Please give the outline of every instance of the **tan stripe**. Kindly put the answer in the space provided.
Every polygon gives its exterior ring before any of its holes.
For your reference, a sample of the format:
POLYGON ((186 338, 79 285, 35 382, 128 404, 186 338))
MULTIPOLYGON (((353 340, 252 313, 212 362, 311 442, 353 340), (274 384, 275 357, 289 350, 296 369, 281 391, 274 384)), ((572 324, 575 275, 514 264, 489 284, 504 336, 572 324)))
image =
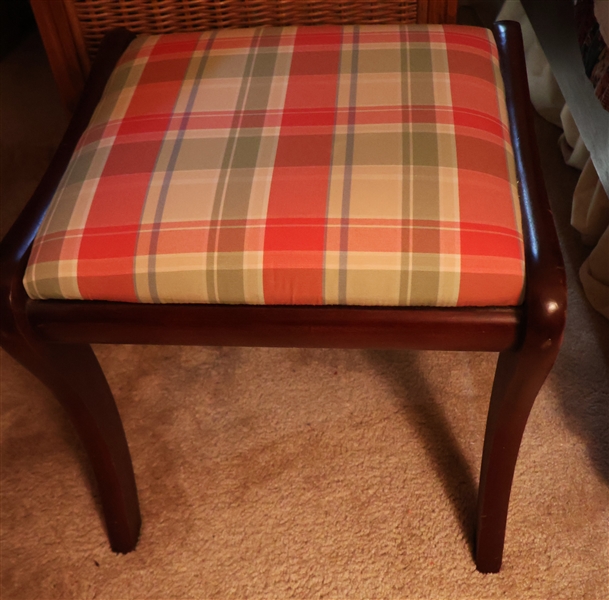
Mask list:
MULTIPOLYGON (((406 121, 402 126, 403 139, 402 144, 403 159, 402 206, 402 218, 407 218, 411 223, 414 217, 413 204, 413 179, 414 175, 412 161, 413 157, 412 134, 412 125, 406 121)), ((412 284, 412 267, 413 237, 411 228, 404 228, 402 246, 403 250, 399 297, 399 304, 408 304, 410 300, 412 284)), ((402 104, 410 106, 412 102, 409 62, 409 45, 406 40, 406 29, 401 29, 402 36, 401 51, 402 97, 402 104)))
MULTIPOLYGON (((460 219, 459 176, 454 122, 450 125, 438 125, 436 129, 441 141, 439 149, 439 165, 437 176, 439 186, 440 204, 439 220, 443 223, 452 222, 459 226, 460 219)), ((460 235, 459 230, 451 230, 443 227, 440 231, 440 244, 438 289, 436 302, 437 306, 455 306, 458 300, 460 284, 460 235)), ((452 98, 446 44, 443 49, 432 51, 432 56, 434 75, 434 93, 436 104, 452 106, 452 98)))

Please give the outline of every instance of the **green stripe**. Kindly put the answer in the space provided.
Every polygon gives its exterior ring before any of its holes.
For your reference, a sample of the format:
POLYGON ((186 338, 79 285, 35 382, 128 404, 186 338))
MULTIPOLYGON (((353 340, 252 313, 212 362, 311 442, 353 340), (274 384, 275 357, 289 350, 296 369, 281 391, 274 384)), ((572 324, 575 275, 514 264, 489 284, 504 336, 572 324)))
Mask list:
POLYGON ((350 77, 349 113, 346 140, 346 149, 343 193, 341 215, 342 221, 341 225, 340 238, 338 296, 340 304, 347 304, 348 246, 348 224, 349 218, 355 138, 355 122, 357 103, 357 84, 359 49, 359 26, 354 26, 353 31, 353 40, 351 56, 350 77))
MULTIPOLYGON (((239 131, 235 116, 226 144, 212 208, 211 219, 213 223, 222 218, 224 198, 230 174, 239 131)), ((207 284, 208 298, 211 303, 219 303, 221 296, 225 302, 222 294, 216 294, 217 267, 216 263, 217 259, 216 249, 219 241, 220 231, 218 227, 210 227, 208 243, 207 262, 205 271, 207 284)), ((243 110, 247 97, 247 90, 254 68, 255 54, 261 33, 258 29, 253 35, 250 44, 250 50, 247 55, 238 96, 234 109, 237 114, 243 110)))

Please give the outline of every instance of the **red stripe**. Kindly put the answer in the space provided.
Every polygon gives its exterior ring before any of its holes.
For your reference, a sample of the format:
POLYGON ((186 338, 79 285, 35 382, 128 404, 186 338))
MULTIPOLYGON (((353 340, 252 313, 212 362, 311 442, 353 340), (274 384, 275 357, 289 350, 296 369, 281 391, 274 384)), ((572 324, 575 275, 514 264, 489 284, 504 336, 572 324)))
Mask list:
MULTIPOLYGON (((79 253, 77 277, 79 288, 83 297, 103 297, 107 284, 95 276, 95 262, 86 259, 120 258, 125 270, 133 261, 137 239, 137 229, 145 201, 149 182, 162 142, 161 137, 157 140, 126 145, 114 145, 110 153, 92 203, 79 253), (111 227, 127 223, 135 228, 132 234, 120 236, 120 243, 106 244, 103 237, 88 234, 100 227, 111 227)), ((191 58, 185 57, 179 61, 172 61, 172 68, 176 70, 172 79, 158 81, 157 63, 147 63, 142 74, 142 80, 155 82, 137 86, 126 113, 125 128, 131 116, 149 113, 162 114, 167 127, 189 63, 191 58)), ((115 293, 124 300, 137 301, 133 277, 125 276, 115 280, 115 293)), ((177 43, 158 45, 152 51, 152 55, 179 47, 181 51, 195 52, 197 44, 197 38, 177 43)), ((123 132, 121 127, 118 133, 119 138, 123 132)))
POLYGON ((503 235, 487 231, 462 230, 460 237, 460 252, 461 256, 493 256, 511 258, 517 260, 521 260, 521 245, 520 238, 515 236, 503 235))
MULTIPOLYGON (((285 130, 292 122, 289 116, 283 123, 279 138, 267 213, 269 222, 284 219, 289 216, 317 220, 319 224, 312 232, 310 227, 270 228, 265 232, 263 274, 264 301, 275 304, 293 303, 295 298, 306 304, 318 304, 322 302, 323 280, 323 265, 326 205, 330 173, 333 136, 331 131, 310 136, 287 136, 285 130), (285 253, 305 250, 310 264, 315 266, 298 273, 283 268, 285 253)), ((313 125, 315 114, 323 125, 328 121, 324 111, 335 111, 340 54, 341 32, 337 29, 298 29, 296 37, 285 103, 286 112, 296 108, 310 108, 306 121, 313 125), (318 78, 318 85, 312 86, 309 76, 304 78, 299 75, 307 72, 317 66, 324 75, 318 78), (333 44, 332 53, 325 49, 317 54, 314 47, 321 44, 333 44), (303 95, 303 79, 308 80, 309 90, 303 95)))
MULTIPOLYGON (((521 235, 517 230, 491 224, 479 223, 407 219, 362 218, 352 217, 346 219, 336 218, 282 218, 250 219, 239 219, 178 221, 124 225, 125 226, 87 227, 87 236, 130 235, 135 231, 144 232, 201 230, 206 228, 235 229, 297 227, 342 227, 346 224, 351 228, 412 229, 436 229, 462 231, 510 237, 520 239, 521 235)), ((39 236, 36 239, 36 247, 67 238, 77 238, 84 234, 85 230, 76 228, 39 236)))
POLYGON ((445 39, 448 51, 457 48, 470 47, 485 51, 486 53, 491 54, 491 46, 485 30, 477 30, 473 28, 467 28, 466 32, 457 27, 444 27, 445 39))
MULTIPOLYGON (((503 141, 506 130, 506 126, 502 123, 500 119, 488 113, 456 107, 453 109, 454 119, 454 125, 467 127, 490 133, 498 137, 503 141)), ((500 144, 503 148, 503 143, 500 144)))
MULTIPOLYGON (((305 108, 299 107, 283 111, 279 109, 192 113, 188 115, 190 129, 211 130, 228 129, 232 127, 236 115, 242 122, 242 127, 266 128, 283 126, 282 133, 296 133, 300 127, 307 130, 312 127, 320 128, 315 131, 333 132, 337 114, 341 123, 349 113, 349 108, 305 108)), ((458 127, 464 127, 486 132, 503 140, 507 129, 500 119, 490 114, 462 107, 415 106, 389 105, 371 108, 365 107, 356 109, 355 125, 406 123, 453 124, 458 127)), ((137 117, 125 118, 118 122, 111 123, 104 127, 94 127, 83 137, 82 144, 84 146, 119 135, 114 143, 119 144, 148 140, 161 139, 169 131, 178 131, 184 117, 184 113, 162 113, 145 118, 137 117)))

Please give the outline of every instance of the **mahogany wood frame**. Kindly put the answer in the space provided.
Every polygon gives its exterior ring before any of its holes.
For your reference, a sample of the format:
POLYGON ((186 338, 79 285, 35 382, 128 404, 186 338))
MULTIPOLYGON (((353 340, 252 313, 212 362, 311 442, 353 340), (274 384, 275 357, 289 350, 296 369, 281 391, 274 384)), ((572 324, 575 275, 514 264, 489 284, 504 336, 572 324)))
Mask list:
POLYGON ((133 36, 124 30, 114 31, 105 39, 78 108, 57 153, 32 198, 0 246, 2 263, 0 286, 1 344, 5 349, 51 389, 68 412, 87 451, 97 479, 111 547, 118 552, 129 552, 137 544, 140 518, 136 487, 126 437, 109 387, 89 343, 132 343, 349 348, 392 348, 493 351, 500 352, 490 402, 483 452, 478 501, 475 552, 476 567, 483 572, 497 572, 501 565, 509 498, 518 451, 531 406, 559 351, 566 313, 566 292, 563 262, 545 190, 536 144, 520 30, 516 23, 497 23, 494 28, 505 85, 520 190, 526 251, 526 290, 523 306, 502 308, 412 308, 185 305, 146 305, 89 301, 38 301, 27 298, 22 281, 31 243, 67 163, 98 102, 111 70, 133 36))

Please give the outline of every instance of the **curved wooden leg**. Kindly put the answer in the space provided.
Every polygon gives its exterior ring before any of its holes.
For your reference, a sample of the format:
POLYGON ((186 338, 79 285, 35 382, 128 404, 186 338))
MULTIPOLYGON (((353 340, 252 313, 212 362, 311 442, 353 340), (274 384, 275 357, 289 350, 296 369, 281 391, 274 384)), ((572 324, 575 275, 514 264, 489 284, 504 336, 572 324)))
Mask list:
POLYGON ((18 361, 50 388, 67 411, 85 447, 97 481, 111 547, 116 552, 126 553, 134 549, 138 539, 141 520, 132 463, 122 423, 109 386, 95 355, 89 345, 48 344, 23 338, 13 331, 11 335, 3 335, 2 346, 18 361))
POLYGON ((509 499, 516 462, 524 429, 534 401, 557 356, 559 343, 552 343, 547 348, 526 346, 518 350, 508 350, 501 353, 498 360, 489 408, 483 452, 478 499, 475 557, 478 570, 484 573, 496 573, 501 567, 509 499))

